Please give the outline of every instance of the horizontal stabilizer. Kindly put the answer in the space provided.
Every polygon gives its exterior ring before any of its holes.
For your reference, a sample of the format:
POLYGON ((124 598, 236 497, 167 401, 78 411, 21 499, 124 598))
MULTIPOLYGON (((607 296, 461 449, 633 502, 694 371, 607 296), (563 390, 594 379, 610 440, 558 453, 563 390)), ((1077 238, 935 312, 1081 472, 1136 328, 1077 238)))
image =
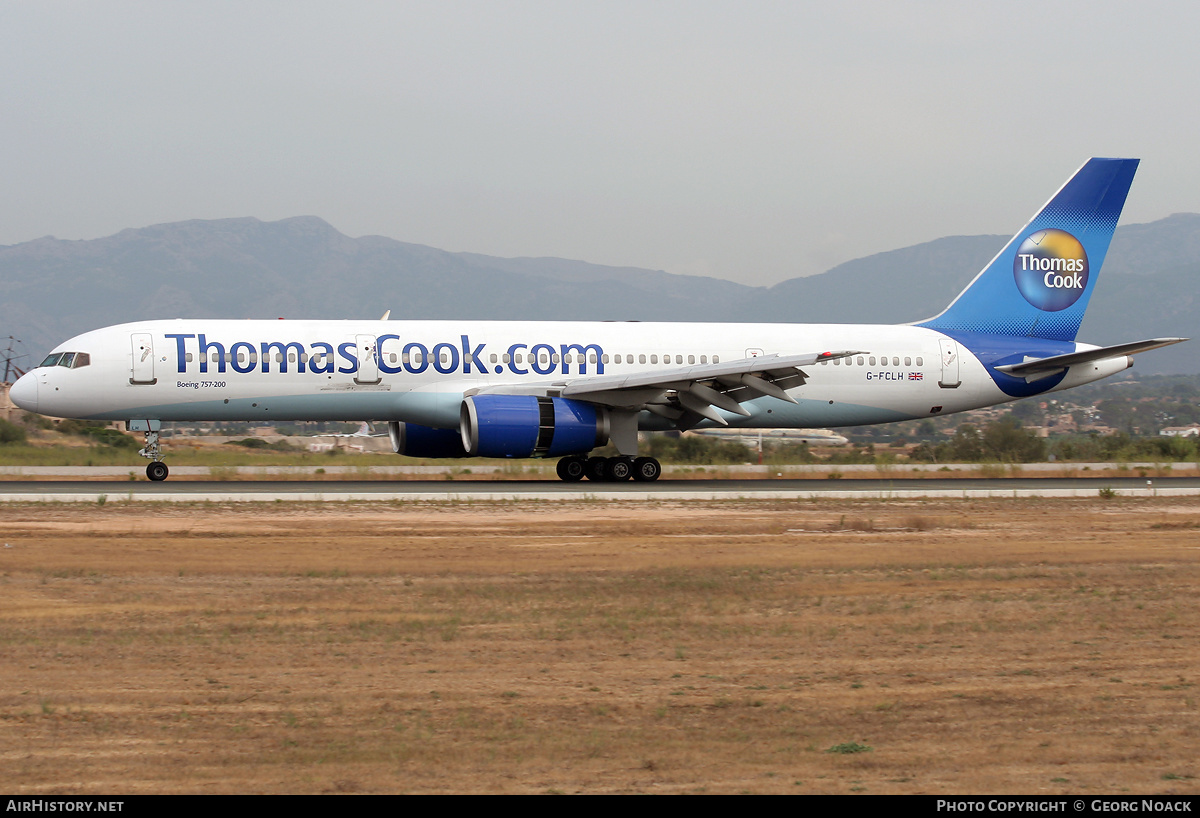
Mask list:
POLYGON ((996 367, 997 370, 1013 376, 1033 380, 1050 375, 1068 367, 1099 360, 1131 355, 1179 343, 1190 339, 1182 338, 1158 338, 1087 350, 996 367))

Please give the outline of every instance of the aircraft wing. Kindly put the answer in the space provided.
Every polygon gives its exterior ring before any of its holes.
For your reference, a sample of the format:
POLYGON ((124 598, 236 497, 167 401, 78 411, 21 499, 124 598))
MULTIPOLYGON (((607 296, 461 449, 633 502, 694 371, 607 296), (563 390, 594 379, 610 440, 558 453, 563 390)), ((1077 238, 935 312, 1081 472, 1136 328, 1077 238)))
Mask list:
POLYGON ((998 366, 997 370, 1015 377, 1020 377, 1030 381, 1048 377, 1068 367, 1098 360, 1134 354, 1159 348, 1189 340, 1185 338, 1156 338, 1043 358, 1027 360, 1021 363, 998 366))
POLYGON ((648 410, 675 422, 679 429, 691 429, 704 417, 723 425, 729 425, 716 408, 744 416, 751 414, 740 403, 761 397, 768 396, 796 403, 784 390, 805 384, 807 377, 800 367, 866 353, 849 350, 793 355, 770 354, 721 363, 668 368, 656 371, 619 375, 582 376, 540 384, 502 385, 472 391, 467 394, 530 394, 574 399, 628 411, 648 410))

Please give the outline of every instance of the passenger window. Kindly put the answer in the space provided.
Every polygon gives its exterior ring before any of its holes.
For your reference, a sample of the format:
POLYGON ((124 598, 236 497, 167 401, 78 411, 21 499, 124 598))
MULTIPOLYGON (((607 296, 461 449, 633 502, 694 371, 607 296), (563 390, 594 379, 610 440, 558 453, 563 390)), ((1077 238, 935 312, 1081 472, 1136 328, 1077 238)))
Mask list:
POLYGON ((715 364, 719 363, 719 356, 714 355, 712 359, 712 363, 715 364))
POLYGON ((834 359, 832 363, 836 366, 840 366, 841 364, 841 359, 840 358, 838 359, 834 359))
POLYGON ((185 358, 188 363, 192 362, 193 360, 193 353, 189 352, 185 354, 185 358))
POLYGON ((869 366, 873 367, 876 366, 876 360, 875 356, 870 356, 868 360, 869 364, 869 366))
POLYGON ((220 353, 212 353, 211 360, 212 363, 220 363, 220 353))
POLYGON ((510 354, 506 353, 501 356, 502 363, 507 364, 511 362, 510 354))
POLYGON ((916 359, 916 365, 919 367, 923 366, 923 359, 920 355, 916 359))
POLYGON ((551 361, 556 364, 560 363, 560 358, 559 354, 555 353, 555 354, 551 355, 551 361))
POLYGON ((857 365, 859 366, 863 366, 864 364, 864 358, 860 356, 860 357, 857 358, 857 365))
POLYGON ((237 361, 239 364, 245 362, 245 353, 239 352, 237 355, 237 361))
POLYGON ((640 364, 644 364, 647 362, 645 354, 641 354, 637 357, 639 357, 639 362, 640 364))
POLYGON ((897 367, 901 364, 900 363, 899 357, 893 357, 892 360, 893 364, 892 365, 897 367))
POLYGON ((602 362, 606 364, 609 363, 609 355, 605 353, 602 357, 602 362))
POLYGON ((592 353, 594 354, 589 354, 588 359, 589 357, 589 363, 596 364, 597 362, 597 358, 596 354, 592 353))
POLYGON ((911 366, 911 358, 907 356, 904 359, 904 364, 907 368, 907 366, 911 366))
POLYGON ((658 362, 658 357, 655 353, 650 356, 650 363, 653 364, 657 364, 658 362))
POLYGON ((689 355, 688 358, 688 364, 695 364, 695 356, 693 355, 689 355))
POLYGON ((700 363, 702 364, 706 364, 707 362, 707 356, 705 355, 701 355, 700 358, 700 363))
POLYGON ((494 352, 490 356, 490 362, 493 364, 497 363, 497 356, 494 352))

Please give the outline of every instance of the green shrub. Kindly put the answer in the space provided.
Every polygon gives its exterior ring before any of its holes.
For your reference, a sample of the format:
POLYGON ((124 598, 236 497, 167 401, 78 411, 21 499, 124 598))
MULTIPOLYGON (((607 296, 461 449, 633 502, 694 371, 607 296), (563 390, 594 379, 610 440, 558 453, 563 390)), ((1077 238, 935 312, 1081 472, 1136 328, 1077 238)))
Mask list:
POLYGON ((24 429, 3 419, 0 419, 0 444, 21 443, 26 440, 26 433, 24 429))

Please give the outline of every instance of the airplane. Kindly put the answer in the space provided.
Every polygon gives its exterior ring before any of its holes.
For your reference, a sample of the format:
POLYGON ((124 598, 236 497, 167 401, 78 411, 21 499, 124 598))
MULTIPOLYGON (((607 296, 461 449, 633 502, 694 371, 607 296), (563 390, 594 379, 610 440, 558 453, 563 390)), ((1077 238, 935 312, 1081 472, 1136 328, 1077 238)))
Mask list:
POLYGON ((364 444, 352 442, 370 438, 388 437, 387 433, 375 433, 369 422, 362 422, 357 430, 352 433, 319 433, 310 436, 314 439, 325 439, 331 441, 327 443, 314 443, 309 446, 309 451, 331 451, 338 448, 344 448, 348 450, 365 451, 364 444))
POLYGON ((417 457, 558 458, 557 473, 562 480, 655 481, 662 472, 657 459, 638 456, 638 430, 844 427, 917 419, 975 409, 1090 383, 1133 366, 1132 355, 1188 339, 1160 338, 1102 347, 1074 341, 1140 160, 1092 158, 1082 166, 940 314, 926 320, 900 325, 703 323, 174 319, 135 322, 89 331, 63 343, 11 387, 10 398, 21 409, 56 417, 125 421, 127 430, 145 433, 148 478, 157 482, 169 476, 158 436, 163 421, 281 421, 363 419, 386 423, 394 452, 417 457), (590 454, 610 441, 619 453, 610 459, 590 454))
POLYGON ((734 440, 745 443, 754 444, 764 442, 807 443, 828 446, 840 446, 848 443, 849 439, 830 430, 820 429, 755 429, 704 428, 694 430, 694 434, 725 440, 734 440))
POLYGON ((383 433, 375 433, 373 428, 369 422, 363 421, 355 432, 351 433, 325 433, 314 435, 314 437, 353 438, 361 438, 382 437, 383 433))

